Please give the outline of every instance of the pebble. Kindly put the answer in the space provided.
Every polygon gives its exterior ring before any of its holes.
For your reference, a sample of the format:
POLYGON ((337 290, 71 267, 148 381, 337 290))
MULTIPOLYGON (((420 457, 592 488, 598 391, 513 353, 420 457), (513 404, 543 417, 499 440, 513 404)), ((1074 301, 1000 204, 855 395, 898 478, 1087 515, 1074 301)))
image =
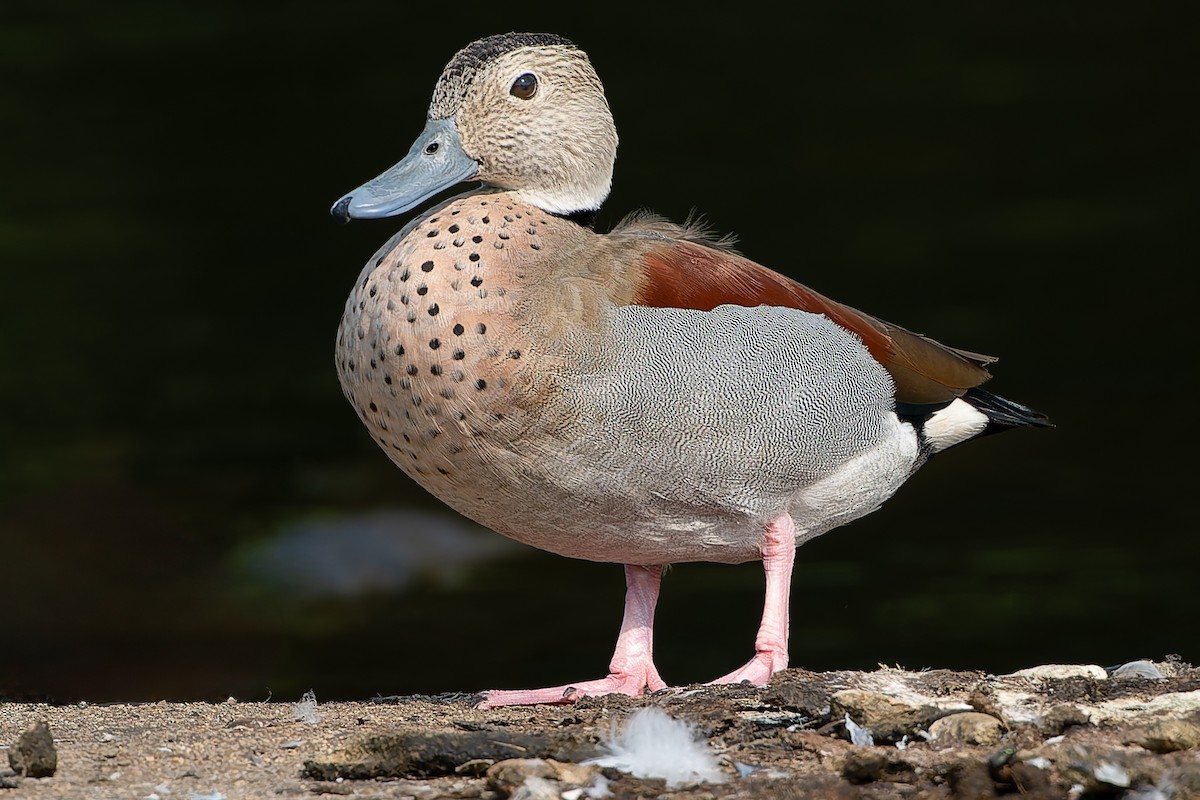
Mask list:
POLYGON ((1156 753, 1164 753, 1200 749, 1200 712, 1194 712, 1184 717, 1172 717, 1164 715, 1150 720, 1141 725, 1131 726, 1126 737, 1126 743, 1134 744, 1156 753))
POLYGON ((1004 727, 1002 721, 991 715, 979 712, 963 712, 944 717, 933 722, 928 729, 933 743, 940 745, 957 745, 964 744, 993 745, 1000 742, 1004 727))
POLYGON ((1140 679, 1163 680, 1167 677, 1151 662, 1146 659, 1126 663, 1113 670, 1111 677, 1117 679, 1140 679))
POLYGON ((1084 677, 1099 680, 1104 680, 1108 679, 1108 673, 1104 668, 1097 665, 1073 665, 1051 664, 1027 668, 1011 673, 1011 677, 1022 677, 1036 680, 1084 677))
POLYGON ((830 699, 834 719, 848 714, 853 721, 872 735, 876 743, 883 741, 899 741, 906 735, 914 735, 916 731, 926 729, 936 719, 949 713, 946 709, 937 707, 921 696, 907 697, 891 696, 882 692, 857 689, 846 689, 833 694, 830 699))
POLYGON ((57 751, 48 724, 43 719, 30 726, 18 739, 17 743, 9 749, 9 764, 14 771, 24 776, 36 778, 53 776, 57 769, 57 751))
POLYGON ((528 783, 531 778, 535 778, 573 786, 587 786, 600 773, 600 769, 596 767, 556 761, 552 759, 528 758, 524 759, 509 759, 497 762, 486 770, 489 785, 501 791, 512 793, 519 787, 528 783))

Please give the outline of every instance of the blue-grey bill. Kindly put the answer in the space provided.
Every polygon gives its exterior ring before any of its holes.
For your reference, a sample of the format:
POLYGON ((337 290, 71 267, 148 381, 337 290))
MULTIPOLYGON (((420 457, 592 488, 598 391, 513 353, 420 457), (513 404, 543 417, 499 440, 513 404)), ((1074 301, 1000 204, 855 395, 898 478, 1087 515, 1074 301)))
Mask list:
POLYGON ((339 220, 381 218, 400 214, 413 208, 443 190, 475 176, 479 165, 464 152, 453 118, 438 120, 430 120, 405 157, 392 168, 346 195, 331 207, 331 214, 339 220))

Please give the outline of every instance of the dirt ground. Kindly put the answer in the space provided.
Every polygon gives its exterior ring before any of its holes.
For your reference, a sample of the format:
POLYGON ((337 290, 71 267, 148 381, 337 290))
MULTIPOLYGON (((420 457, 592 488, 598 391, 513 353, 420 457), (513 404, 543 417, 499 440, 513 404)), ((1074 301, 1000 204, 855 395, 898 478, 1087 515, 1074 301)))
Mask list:
POLYGON ((634 699, 616 696, 583 699, 574 705, 475 710, 470 696, 406 697, 351 703, 173 703, 57 706, 0 702, 0 800, 123 798, 206 800, 285 797, 545 799, 630 798, 986 798, 1009 795, 1030 798, 1200 798, 1200 670, 1174 659, 1110 675, 1095 666, 1042 667, 1008 676, 945 671, 781 672, 768 687, 691 687, 634 699), (718 762, 721 780, 669 786, 662 778, 580 763, 603 753, 634 710, 651 705, 688 724, 718 762))

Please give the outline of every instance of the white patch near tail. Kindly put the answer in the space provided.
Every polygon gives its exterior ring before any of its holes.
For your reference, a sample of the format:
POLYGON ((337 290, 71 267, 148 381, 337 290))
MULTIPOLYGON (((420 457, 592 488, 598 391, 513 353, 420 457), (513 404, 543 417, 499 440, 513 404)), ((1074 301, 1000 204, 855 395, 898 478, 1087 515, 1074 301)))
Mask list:
POLYGON ((619 769, 636 777, 665 779, 669 788, 704 782, 722 782, 725 778, 718 765, 716 757, 688 723, 677 719, 657 707, 649 706, 632 713, 618 732, 611 736, 604 744, 610 755, 592 759, 584 763, 619 769))
POLYGON ((961 443, 979 434, 987 427, 988 417, 964 400, 958 398, 926 419, 923 430, 926 438, 935 453, 961 443))

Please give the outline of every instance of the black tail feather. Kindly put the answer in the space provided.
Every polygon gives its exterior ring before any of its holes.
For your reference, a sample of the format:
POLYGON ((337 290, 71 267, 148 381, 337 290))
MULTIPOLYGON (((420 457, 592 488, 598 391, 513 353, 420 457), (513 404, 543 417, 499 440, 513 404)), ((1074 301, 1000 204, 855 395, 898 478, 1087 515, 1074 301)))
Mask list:
POLYGON ((993 394, 978 388, 971 388, 961 398, 988 417, 989 422, 987 427, 980 435, 990 434, 1017 427, 1053 427, 1047 416, 1028 407, 993 394))

